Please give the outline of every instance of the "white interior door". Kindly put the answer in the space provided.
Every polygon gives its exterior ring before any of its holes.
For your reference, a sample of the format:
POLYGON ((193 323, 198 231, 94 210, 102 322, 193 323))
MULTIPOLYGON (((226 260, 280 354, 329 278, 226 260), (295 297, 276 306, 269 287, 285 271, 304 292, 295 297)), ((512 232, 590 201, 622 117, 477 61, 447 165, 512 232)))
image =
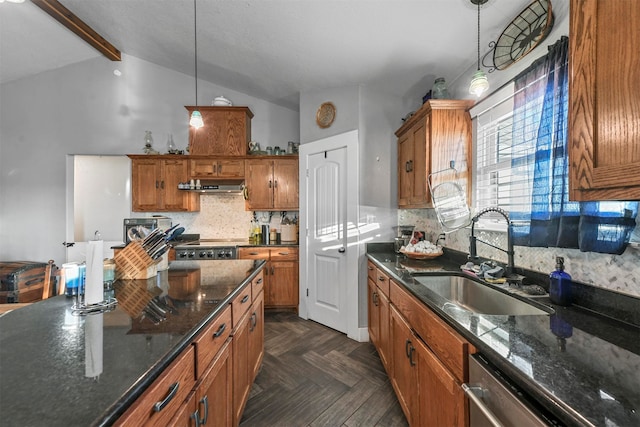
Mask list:
MULTIPOLYGON (((310 151, 301 150, 304 166, 304 187, 301 203, 301 222, 304 232, 304 238, 301 259, 301 287, 305 287, 300 294, 306 296, 305 301, 306 314, 308 318, 347 334, 352 330, 357 328, 357 286, 357 258, 358 254, 356 221, 357 199, 356 167, 347 168, 349 157, 358 151, 349 148, 349 144, 357 146, 357 132, 351 132, 309 144, 310 151)), ((305 310, 301 307, 300 313, 304 318, 305 310)))

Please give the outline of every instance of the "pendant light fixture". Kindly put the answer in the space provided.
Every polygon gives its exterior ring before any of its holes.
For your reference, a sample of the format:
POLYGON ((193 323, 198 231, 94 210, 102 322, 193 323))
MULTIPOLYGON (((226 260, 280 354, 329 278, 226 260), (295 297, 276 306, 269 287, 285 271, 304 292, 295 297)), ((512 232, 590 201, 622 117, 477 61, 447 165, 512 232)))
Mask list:
POLYGON ((474 74, 470 83, 469 92, 479 97, 480 96, 489 89, 489 83, 485 72, 480 69, 480 9, 481 5, 485 4, 489 0, 470 0, 472 4, 478 5, 477 6, 477 70, 474 74))
MULTIPOLYGON (((197 11, 196 0, 194 0, 194 41, 195 63, 195 102, 196 108, 198 104, 198 75, 197 71, 198 67, 197 54, 197 11)), ((200 112, 197 109, 192 111, 190 119, 189 124, 197 130, 198 129, 204 126, 203 118, 200 112)))

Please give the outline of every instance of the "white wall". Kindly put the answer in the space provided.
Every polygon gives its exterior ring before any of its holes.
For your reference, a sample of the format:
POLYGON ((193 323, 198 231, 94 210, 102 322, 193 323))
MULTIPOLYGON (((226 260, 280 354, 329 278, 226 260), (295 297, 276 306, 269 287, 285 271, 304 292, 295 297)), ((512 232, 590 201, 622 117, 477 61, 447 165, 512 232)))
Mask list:
MULTIPOLYGON (((192 77, 163 68, 131 56, 124 55, 121 63, 98 58, 0 85, 0 260, 64 260, 65 252, 62 243, 65 239, 65 155, 70 154, 115 154, 142 153, 144 130, 152 130, 155 141, 154 148, 165 153, 167 135, 171 132, 178 148, 186 148, 188 132, 188 114, 184 106, 195 104, 195 83, 192 77), (117 68, 122 74, 119 78, 113 72, 117 68)), ((275 144, 299 140, 299 116, 297 112, 227 89, 205 82, 198 82, 199 105, 209 105, 215 96, 224 95, 236 105, 247 105, 253 111, 252 129, 253 140, 275 144)), ((113 221, 120 223, 122 218, 114 216, 113 221)))

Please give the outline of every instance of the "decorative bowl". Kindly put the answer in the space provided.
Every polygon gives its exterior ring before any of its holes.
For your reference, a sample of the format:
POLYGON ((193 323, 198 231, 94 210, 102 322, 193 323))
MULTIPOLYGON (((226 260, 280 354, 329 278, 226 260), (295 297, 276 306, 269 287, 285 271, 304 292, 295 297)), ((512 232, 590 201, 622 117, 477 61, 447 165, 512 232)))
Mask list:
POLYGON ((409 258, 414 259, 422 260, 429 259, 433 259, 439 257, 443 255, 443 251, 441 249, 439 252, 431 253, 409 252, 402 250, 400 250, 400 252, 409 258))

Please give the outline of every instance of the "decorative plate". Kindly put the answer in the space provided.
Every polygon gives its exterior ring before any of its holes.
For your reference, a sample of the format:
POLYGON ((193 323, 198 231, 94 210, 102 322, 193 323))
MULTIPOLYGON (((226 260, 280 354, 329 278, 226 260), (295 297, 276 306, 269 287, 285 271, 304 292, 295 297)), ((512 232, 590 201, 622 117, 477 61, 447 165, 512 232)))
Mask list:
POLYGON ((332 124, 335 119, 336 113, 336 108, 333 103, 329 102, 324 102, 326 103, 321 104, 317 111, 316 116, 316 122, 320 128, 328 128, 332 124))
POLYGON ((434 253, 426 253, 412 252, 408 252, 401 250, 400 252, 408 257, 408 258, 415 259, 423 260, 428 259, 433 259, 439 257, 443 255, 443 251, 438 252, 434 253))
POLYGON ((495 68, 499 70, 504 70, 530 52, 547 37, 553 26, 554 19, 550 0, 535 0, 518 15, 512 21, 505 29, 496 42, 493 51, 493 60, 495 68))

